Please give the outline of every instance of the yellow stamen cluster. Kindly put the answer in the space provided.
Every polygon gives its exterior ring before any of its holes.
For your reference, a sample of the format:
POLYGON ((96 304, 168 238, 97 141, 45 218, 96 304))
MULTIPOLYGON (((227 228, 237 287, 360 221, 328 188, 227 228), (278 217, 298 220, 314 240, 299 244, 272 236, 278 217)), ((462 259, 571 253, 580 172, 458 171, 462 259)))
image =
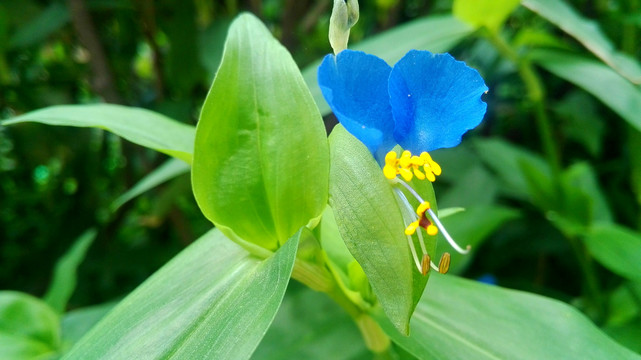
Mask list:
POLYGON ((441 168, 438 163, 435 162, 427 152, 422 152, 420 156, 412 155, 410 151, 404 150, 399 159, 395 151, 388 152, 385 158, 385 164, 383 170, 385 177, 389 179, 394 179, 397 175, 401 175, 405 181, 411 181, 414 176, 421 180, 427 179, 432 182, 434 182, 437 176, 441 174, 441 168))
POLYGON ((430 203, 425 201, 419 205, 416 212, 419 218, 415 221, 409 224, 405 230, 405 234, 409 236, 413 235, 416 231, 419 226, 425 228, 428 235, 433 236, 438 233, 438 228, 425 216, 425 212, 430 209, 430 203))

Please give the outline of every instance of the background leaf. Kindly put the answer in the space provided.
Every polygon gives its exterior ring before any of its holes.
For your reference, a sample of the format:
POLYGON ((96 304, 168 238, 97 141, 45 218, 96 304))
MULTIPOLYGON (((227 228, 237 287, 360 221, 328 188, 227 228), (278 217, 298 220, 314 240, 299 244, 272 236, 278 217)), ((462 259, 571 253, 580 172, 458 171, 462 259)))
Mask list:
POLYGON ((77 281, 77 269, 84 259, 87 251, 95 239, 97 232, 95 229, 89 229, 78 238, 70 249, 58 260, 54 269, 53 280, 47 292, 44 296, 44 301, 59 313, 64 313, 68 301, 72 295, 75 289, 77 281))
POLYGON ((166 154, 180 159, 190 164, 195 132, 194 126, 178 122, 162 115, 145 109, 108 104, 93 104, 91 105, 59 105, 33 111, 11 119, 2 123, 2 125, 10 125, 28 122, 36 122, 49 125, 100 128, 110 131, 134 143, 166 154))
POLYGON ((353 320, 326 295, 306 288, 301 288, 292 282, 273 323, 252 357, 253 360, 269 360, 292 359, 323 360, 330 359, 334 360, 362 358, 371 357, 353 320))
POLYGON ((58 314, 43 301, 30 295, 14 291, 0 291, 0 357, 4 359, 46 359, 55 357, 60 347, 60 331, 58 314))
POLYGON ((231 26, 221 65, 203 108, 197 130, 195 158, 192 174, 193 189, 197 201, 205 216, 227 233, 269 249, 274 249, 312 219, 319 216, 327 202, 329 157, 326 136, 321 118, 296 65, 287 50, 276 41, 262 23, 252 15, 246 14, 238 17, 231 26))
POLYGON ((455 0, 453 4, 453 14, 461 20, 476 28, 483 26, 493 31, 498 31, 507 18, 519 5, 519 0, 455 0))
POLYGON ((601 30, 596 22, 584 18, 564 1, 560 0, 521 0, 522 5, 537 13, 544 18, 556 25, 575 38, 593 53, 621 75, 636 84, 641 84, 641 67, 637 61, 628 55, 617 51, 611 42, 601 30))
POLYGON ((636 129, 641 131, 641 91, 613 70, 599 62, 583 57, 559 51, 547 50, 538 50, 530 54, 530 58, 537 64, 559 77, 574 84, 590 93, 609 107, 636 129))
POLYGON ((419 358, 474 359, 557 359, 570 358, 593 359, 640 359, 640 356, 619 345, 602 332, 583 315, 573 308, 561 302, 523 292, 505 289, 455 277, 435 274, 429 283, 427 294, 419 304, 412 320, 411 337, 403 337, 390 324, 383 322, 382 326, 394 341, 419 358))
MULTIPOLYGON (((338 124, 330 136, 331 165, 330 170, 330 201, 341 235, 350 252, 362 267, 386 314, 401 332, 407 332, 409 328, 409 320, 422 293, 428 278, 419 273, 412 259, 405 234, 403 220, 389 182, 382 175, 382 171, 367 148, 338 124)), ((434 238, 428 238, 427 245, 428 253, 434 254, 435 242, 434 238)))
POLYGON ((191 168, 188 164, 177 159, 169 159, 163 164, 152 171, 139 181, 130 189, 115 200, 111 205, 111 209, 115 210, 130 200, 157 186, 178 176, 189 172, 191 168))
POLYGON ((584 238, 585 243, 592 256, 607 268, 615 273, 632 280, 641 281, 641 272, 639 271, 641 262, 641 235, 638 233, 619 225, 613 224, 601 223, 593 227, 584 238))
POLYGON ((238 359, 249 358, 275 316, 287 286, 293 267, 300 233, 294 237, 276 253, 266 260, 260 260, 251 256, 239 246, 225 238, 218 229, 213 229, 177 256, 127 297, 95 327, 72 348, 65 359, 85 359, 92 358, 111 359, 138 358, 157 359, 169 357, 182 358, 228 358, 238 359))

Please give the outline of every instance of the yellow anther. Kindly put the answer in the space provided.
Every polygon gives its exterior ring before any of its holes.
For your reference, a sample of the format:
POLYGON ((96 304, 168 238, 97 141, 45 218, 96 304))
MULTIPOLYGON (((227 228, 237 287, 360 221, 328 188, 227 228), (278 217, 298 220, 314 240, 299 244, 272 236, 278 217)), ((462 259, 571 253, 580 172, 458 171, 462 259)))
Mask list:
POLYGON ((427 234, 431 236, 435 236, 438 232, 438 228, 434 225, 432 224, 428 226, 426 230, 427 234))
POLYGON ((438 176, 441 175, 442 170, 439 164, 434 161, 432 161, 430 162, 430 166, 431 168, 433 173, 438 176))
POLYGON ((423 276, 426 276, 430 269, 430 257, 427 253, 423 255, 423 256, 421 264, 421 272, 423 276))
POLYGON ((400 168, 399 170, 399 174, 403 177, 405 181, 411 181, 413 176, 412 172, 409 169, 405 168, 400 168))
POLYGON ((415 167, 424 165, 425 162, 418 156, 415 155, 411 157, 410 161, 412 166, 416 166, 415 167))
POLYGON ((420 155, 421 159, 426 163, 433 161, 430 155, 426 152, 422 152, 420 155))
POLYGON ((385 164, 395 166, 396 164, 397 158, 397 154, 396 152, 392 150, 387 153, 385 157, 385 164))
POLYGON ((436 178, 431 168, 429 168, 426 164, 424 167, 424 172, 425 170, 426 177, 430 182, 434 182, 436 179, 436 178))
POLYGON ((429 208, 430 210, 430 203, 426 201, 423 201, 418 207, 416 212, 418 216, 422 216, 429 208))
POLYGON ((439 262, 438 269, 439 269, 439 273, 444 274, 448 272, 451 260, 450 254, 446 251, 442 256, 439 262))
POLYGON ((422 173, 418 168, 414 167, 413 170, 414 175, 420 180, 424 180, 426 178, 425 174, 422 173))
POLYGON ((405 230, 405 234, 409 236, 413 235, 416 231, 419 225, 419 221, 415 221, 411 223, 410 223, 405 230))
POLYGON ((390 179, 390 180, 395 178, 397 174, 397 169, 395 166, 389 165, 386 164, 383 169, 384 176, 388 179, 390 179))
POLYGON ((411 164, 411 154, 409 151, 405 150, 402 154, 399 160, 399 163, 400 167, 404 168, 408 168, 411 164))

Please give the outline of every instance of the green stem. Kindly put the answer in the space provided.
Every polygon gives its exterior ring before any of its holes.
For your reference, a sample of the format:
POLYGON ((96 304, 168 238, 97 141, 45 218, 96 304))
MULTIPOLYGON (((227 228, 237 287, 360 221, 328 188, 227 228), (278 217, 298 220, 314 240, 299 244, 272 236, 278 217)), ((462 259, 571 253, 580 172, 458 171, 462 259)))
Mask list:
POLYGON ((517 66, 518 72, 527 90, 528 98, 533 105, 536 122, 542 147, 548 162, 556 177, 560 173, 561 163, 559 152, 554 141, 552 129, 545 105, 545 90, 540 79, 530 61, 522 57, 496 32, 487 29, 485 32, 486 37, 495 47, 500 54, 513 62, 517 66))
POLYGON ((328 271, 324 268, 318 265, 309 263, 299 259, 296 259, 292 273, 292 277, 302 283, 314 290, 324 292, 329 292, 336 288, 335 283, 328 271))
MULTIPOLYGON (((634 56, 636 53, 638 40, 637 35, 637 26, 629 21, 623 24, 622 33, 622 49, 629 54, 634 56)), ((628 0, 628 14, 634 14, 639 10, 640 4, 640 0, 628 0)))
POLYGON ((605 303, 598 282, 592 260, 589 255, 586 248, 577 238, 570 236, 566 236, 576 255, 582 272, 584 276, 584 292, 588 294, 589 297, 592 301, 593 305, 597 312, 595 322, 598 324, 604 321, 606 313, 605 303))

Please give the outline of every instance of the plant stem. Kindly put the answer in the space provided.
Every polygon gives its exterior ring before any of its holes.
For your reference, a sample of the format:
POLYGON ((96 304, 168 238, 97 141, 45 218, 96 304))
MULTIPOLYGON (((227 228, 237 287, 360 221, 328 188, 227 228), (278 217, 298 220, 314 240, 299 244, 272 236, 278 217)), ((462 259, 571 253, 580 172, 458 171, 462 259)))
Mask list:
POLYGON ((605 305, 596 275, 592 260, 587 252, 587 250, 584 245, 580 242, 578 238, 567 235, 566 236, 576 255, 582 272, 584 276, 584 292, 586 292, 592 300, 593 305, 597 312, 596 317, 594 320, 598 325, 604 321, 606 313, 605 305))
POLYGON ((554 141, 552 129, 549 118, 546 111, 545 100, 545 90, 540 79, 530 61, 520 56, 516 52, 496 31, 487 30, 485 33, 486 37, 495 47, 500 54, 513 62, 517 66, 518 72, 527 90, 528 97, 534 107, 534 113, 541 143, 547 160, 553 172, 554 176, 558 176, 561 168, 559 151, 554 141))

